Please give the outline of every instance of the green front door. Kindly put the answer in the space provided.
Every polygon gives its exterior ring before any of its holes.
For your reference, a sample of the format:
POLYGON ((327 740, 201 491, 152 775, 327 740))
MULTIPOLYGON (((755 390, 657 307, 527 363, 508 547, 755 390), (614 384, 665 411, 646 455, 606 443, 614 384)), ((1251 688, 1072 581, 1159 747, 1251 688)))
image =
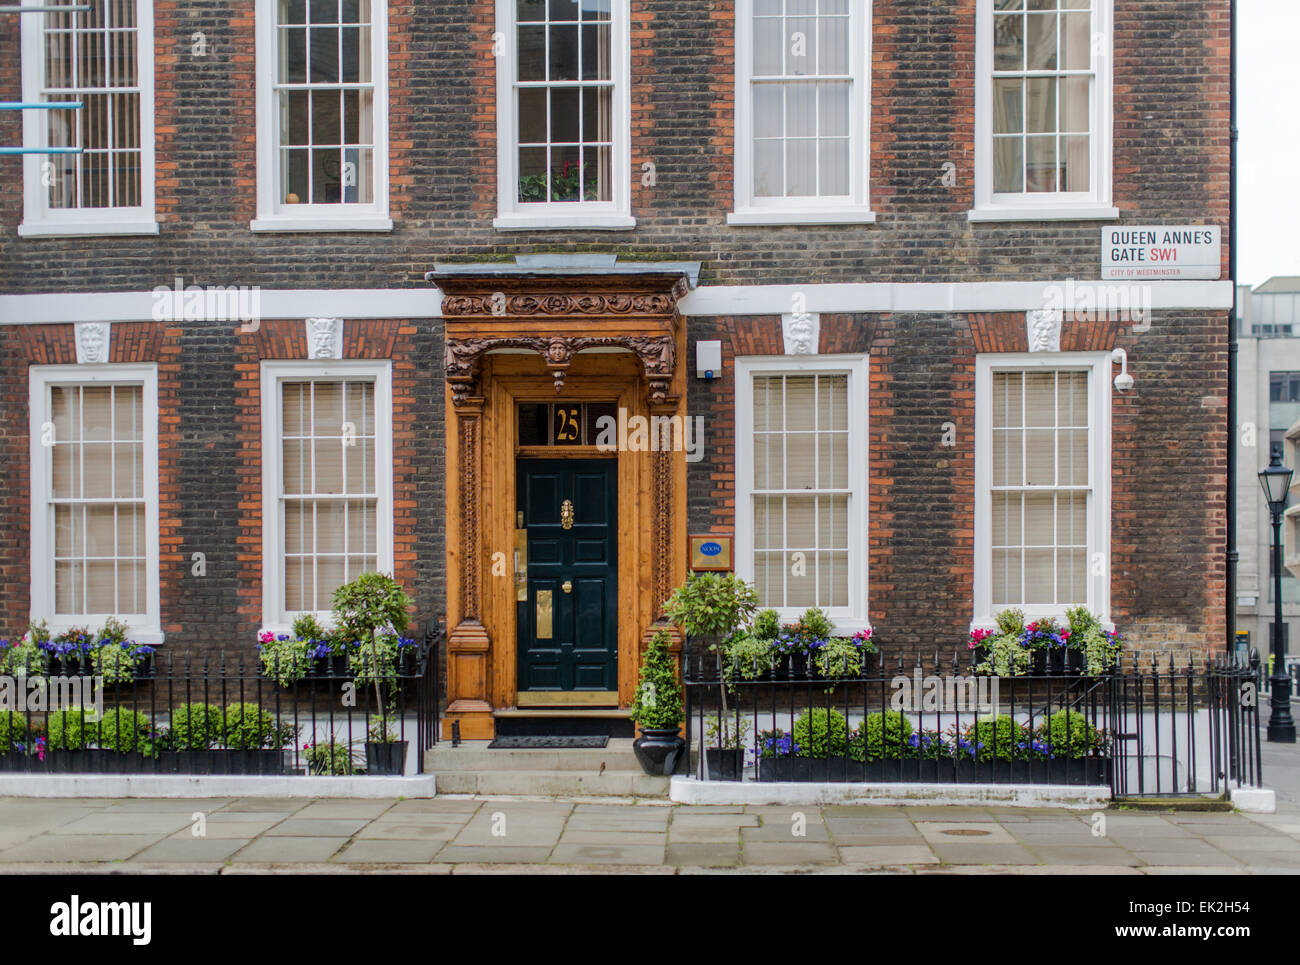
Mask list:
POLYGON ((520 459, 517 465, 517 513, 527 536, 527 599, 517 600, 519 653, 518 690, 536 692, 617 691, 617 505, 616 462, 611 459, 520 459))

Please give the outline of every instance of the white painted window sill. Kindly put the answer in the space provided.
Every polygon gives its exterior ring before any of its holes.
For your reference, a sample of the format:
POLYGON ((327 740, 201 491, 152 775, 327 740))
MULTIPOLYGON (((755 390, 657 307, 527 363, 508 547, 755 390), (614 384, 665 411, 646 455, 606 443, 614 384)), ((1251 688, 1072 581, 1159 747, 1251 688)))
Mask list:
POLYGON ((630 216, 617 214, 533 215, 523 215, 514 214, 497 216, 492 223, 495 230, 508 231, 549 230, 630 230, 636 227, 636 219, 630 216))
POLYGON ((1105 205, 1045 205, 1041 207, 1015 206, 994 206, 971 209, 967 215, 969 222, 1001 222, 1095 220, 1116 220, 1119 216, 1118 208, 1105 205))
POLYGON ((254 232, 348 232, 352 231, 365 232, 388 232, 393 230, 393 222, 390 218, 378 216, 358 216, 357 217, 313 218, 277 217, 253 219, 250 223, 250 230, 254 232))
POLYGON ((18 237, 67 237, 90 236, 155 236, 159 234, 159 227, 157 222, 151 219, 132 219, 108 222, 25 222, 18 225, 17 230, 18 237))
POLYGON ((741 209, 727 215, 727 224, 733 226, 829 225, 871 224, 876 222, 876 212, 864 207, 844 207, 846 208, 793 210, 789 209, 741 209))

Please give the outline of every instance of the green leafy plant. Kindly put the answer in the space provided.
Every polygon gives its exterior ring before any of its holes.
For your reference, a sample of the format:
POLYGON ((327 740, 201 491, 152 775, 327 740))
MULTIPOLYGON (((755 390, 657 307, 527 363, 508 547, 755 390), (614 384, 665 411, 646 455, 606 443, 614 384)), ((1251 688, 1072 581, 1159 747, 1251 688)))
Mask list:
POLYGON ((27 640, 36 644, 47 643, 51 642, 51 631, 46 620, 42 619, 43 620, 30 622, 25 636, 27 640))
POLYGON ((1105 631, 1099 618, 1081 605, 1067 610, 1066 614, 1069 625, 1069 642, 1072 649, 1078 650, 1083 654, 1085 675, 1098 677, 1117 664, 1123 645, 1121 634, 1105 631))
POLYGON ((748 718, 712 714, 705 718, 705 728, 706 746, 721 749, 740 749, 746 746, 748 735, 751 729, 748 718))
POLYGON ((259 659, 264 675, 274 680, 281 686, 289 686, 305 677, 309 671, 312 663, 312 652, 316 645, 312 638, 286 639, 272 638, 259 644, 259 659))
POLYGON ((847 721, 843 714, 832 709, 812 708, 796 719, 792 732, 793 741, 800 749, 797 756, 812 758, 841 757, 846 753, 848 731, 847 721))
POLYGON ((840 637, 829 637, 823 646, 815 650, 814 663, 819 674, 824 677, 856 677, 861 673, 865 658, 864 650, 850 638, 840 637))
POLYGON ((266 748, 282 748, 296 738, 297 728, 290 724, 278 725, 273 715, 255 703, 246 702, 229 704, 222 713, 222 744, 232 750, 252 750, 266 748))
POLYGON ((747 627, 758 608, 757 595, 752 587, 734 574, 696 573, 690 575, 683 585, 674 590, 664 605, 664 612, 668 619, 680 626, 687 636, 722 640, 747 627))
POLYGON ((95 666, 95 675, 104 678, 104 684, 118 684, 133 680, 146 654, 154 652, 146 646, 137 646, 129 641, 108 640, 90 652, 91 666, 95 666))
POLYGON ((8 753, 17 750, 16 744, 26 746, 30 738, 35 736, 34 731, 27 718, 15 711, 0 711, 0 753, 8 753))
POLYGON ((8 676, 40 676, 48 673, 48 663, 47 654, 36 641, 29 639, 25 641, 16 641, 12 642, 0 640, 0 674, 8 676))
POLYGON ((109 616, 99 631, 96 638, 101 645, 108 644, 116 644, 121 645, 130 643, 128 626, 113 616, 109 616))
POLYGON ((1032 662, 1032 651, 1021 643, 1025 628, 1024 612, 1010 607, 997 613, 994 618, 998 629, 994 632, 979 630, 972 633, 972 648, 977 644, 983 648, 984 658, 977 663, 974 669, 977 674, 1000 676, 1021 676, 1028 672, 1032 662))
POLYGON ((742 630, 729 637, 722 645, 724 679, 729 683, 733 682, 737 675, 746 680, 754 679, 775 666, 777 658, 771 646, 772 641, 742 630))
POLYGON ((87 722, 85 711, 68 709, 54 712, 49 714, 47 725, 48 731, 48 745, 50 749, 71 751, 86 749, 94 740, 96 728, 94 722, 87 722))
POLYGON ((820 640, 825 640, 831 637, 834 632, 834 624, 823 610, 815 606, 807 609, 800 617, 796 625, 797 630, 804 639, 809 641, 820 640))
POLYGON ((899 710, 868 713, 861 726, 850 735, 848 743, 848 754, 855 761, 871 761, 883 759, 895 760, 910 755, 909 737, 913 734, 913 725, 909 718, 899 710))
POLYGON ((179 705, 171 713, 168 735, 170 746, 179 751, 199 751, 211 749, 221 739, 224 720, 223 711, 217 706, 198 702, 179 705))
POLYGON ((992 761, 1027 760, 1030 756, 1028 744, 1032 737, 1031 732, 1022 724, 1009 715, 1000 714, 993 717, 981 718, 967 728, 965 738, 972 744, 975 756, 982 762, 992 761))
POLYGON ((666 631, 660 630, 654 634, 645 654, 631 711, 631 718, 644 729, 678 729, 683 716, 683 694, 677 679, 675 662, 669 650, 670 637, 666 631))
POLYGON ((779 615, 775 609, 767 608, 758 612, 753 621, 752 634, 755 639, 769 643, 777 638, 781 628, 779 615))
POLYGON ((1051 753, 1057 757, 1081 758, 1104 752, 1107 744, 1104 735, 1088 721, 1084 714, 1071 710, 1060 710, 1050 716, 1039 729, 1037 736, 1039 740, 1050 745, 1051 753))
POLYGON ((314 775, 337 776, 347 776, 357 773, 357 767, 353 759, 350 747, 345 743, 332 740, 328 742, 318 742, 304 745, 304 755, 309 773, 314 775))
POLYGON ((291 627, 293 637, 299 640, 318 641, 327 639, 328 635, 312 613, 302 613, 294 620, 291 627))
POLYGON ((120 753, 140 753, 147 757, 156 756, 158 750, 157 733, 150 718, 143 713, 126 708, 112 708, 105 712, 98 726, 96 742, 100 748, 120 753))

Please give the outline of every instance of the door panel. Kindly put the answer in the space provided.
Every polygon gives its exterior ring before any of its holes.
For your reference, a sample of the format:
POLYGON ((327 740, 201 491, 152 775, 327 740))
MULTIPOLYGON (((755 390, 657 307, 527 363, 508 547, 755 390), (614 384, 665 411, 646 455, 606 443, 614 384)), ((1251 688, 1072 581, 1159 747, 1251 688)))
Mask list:
POLYGON ((517 463, 518 496, 517 511, 522 512, 527 536, 528 600, 518 602, 518 686, 521 691, 617 690, 617 501, 615 460, 574 460, 528 459, 517 463), (573 506, 567 530, 562 506, 567 499, 573 506), (550 607, 538 610, 538 599, 550 593, 550 607), (548 612, 550 636, 546 636, 548 612))

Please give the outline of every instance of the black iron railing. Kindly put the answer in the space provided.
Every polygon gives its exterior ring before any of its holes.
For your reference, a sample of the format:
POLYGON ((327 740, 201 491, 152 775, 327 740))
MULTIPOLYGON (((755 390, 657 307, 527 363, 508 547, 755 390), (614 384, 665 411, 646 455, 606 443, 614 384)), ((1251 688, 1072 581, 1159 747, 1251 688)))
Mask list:
POLYGON ((436 656, 443 629, 436 625, 427 631, 421 644, 403 649, 392 664, 381 664, 378 690, 372 675, 355 675, 348 664, 329 663, 282 685, 276 681, 276 667, 264 668, 255 653, 180 653, 159 647, 147 672, 108 682, 92 673, 66 673, 61 666, 7 666, 0 675, 0 770, 57 773, 330 775, 423 773, 425 751, 436 742, 436 717, 440 679, 436 656))
POLYGON ((900 658, 885 668, 873 653, 857 676, 823 677, 814 661, 797 655, 745 666, 727 666, 716 649, 691 639, 683 652, 690 773, 701 779, 718 780, 1106 785, 1114 795, 1223 794, 1229 786, 1259 785, 1258 660, 1156 661, 1141 667, 1130 660, 1099 676, 1060 672, 1018 677, 976 677, 959 658, 925 660, 923 666, 906 666, 900 658))

